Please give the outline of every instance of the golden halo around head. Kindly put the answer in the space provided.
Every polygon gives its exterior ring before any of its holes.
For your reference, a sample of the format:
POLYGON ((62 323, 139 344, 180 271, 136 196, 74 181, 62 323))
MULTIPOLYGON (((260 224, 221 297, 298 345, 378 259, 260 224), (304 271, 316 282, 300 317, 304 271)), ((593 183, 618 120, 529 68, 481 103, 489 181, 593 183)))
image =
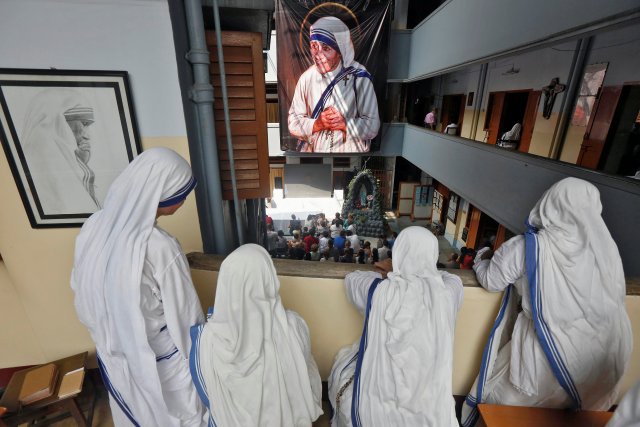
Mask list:
POLYGON ((335 12, 338 11, 345 15, 348 15, 356 24, 356 28, 359 28, 359 22, 354 12, 347 7, 341 4, 334 2, 325 2, 327 3, 322 3, 312 8, 306 15, 301 24, 299 34, 299 47, 301 52, 305 52, 306 48, 303 44, 303 40, 304 36, 309 34, 308 26, 310 26, 309 19, 316 14, 322 9, 327 8, 331 10, 331 11, 321 16, 333 16, 340 18, 339 16, 335 16, 335 12), (330 8, 336 8, 333 10, 330 8))

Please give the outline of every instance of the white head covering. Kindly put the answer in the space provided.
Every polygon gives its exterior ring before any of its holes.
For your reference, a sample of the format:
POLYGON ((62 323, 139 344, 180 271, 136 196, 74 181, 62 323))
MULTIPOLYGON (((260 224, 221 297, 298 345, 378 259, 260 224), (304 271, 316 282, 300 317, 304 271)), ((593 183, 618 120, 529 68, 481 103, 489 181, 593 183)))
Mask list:
POLYGON ((519 141, 520 139, 521 129, 521 125, 520 123, 516 123, 509 131, 504 133, 501 138, 502 140, 509 141, 519 141))
POLYGON ((79 92, 71 89, 57 88, 43 91, 36 96, 31 103, 26 115, 21 138, 24 145, 39 144, 44 144, 49 143, 50 139, 54 139, 58 143, 65 147, 65 151, 72 152, 77 148, 75 138, 68 124, 64 113, 74 108, 84 107, 88 107, 87 101, 83 99, 79 92), (34 134, 44 130, 50 135, 49 139, 44 139, 34 138, 34 134))
POLYGON ((175 200, 174 195, 179 194, 181 201, 196 184, 188 163, 174 151, 166 148, 152 148, 144 152, 131 162, 112 184, 105 200, 104 208, 93 215, 86 221, 76 241, 75 261, 71 279, 71 286, 75 293, 75 306, 79 319, 89 330, 112 383, 134 411, 134 417, 150 425, 171 425, 171 420, 162 393, 156 366, 156 356, 149 346, 140 305, 140 283, 149 238, 155 221, 157 209, 161 201, 175 200))
POLYGON ((617 394, 612 392, 625 370, 630 356, 632 341, 630 325, 624 304, 626 286, 621 259, 617 248, 601 216, 602 206, 597 188, 588 182, 574 178, 566 178, 553 185, 540 199, 529 215, 529 223, 539 229, 537 235, 537 268, 536 283, 540 290, 540 305, 544 319, 581 398, 583 408, 595 407, 601 398, 617 394), (612 369, 602 370, 603 365, 612 369))
POLYGON ((345 68, 354 64, 354 49, 349 28, 338 18, 330 16, 318 19, 310 28, 310 36, 311 40, 316 40, 328 45, 339 52, 342 58, 342 63, 345 68))
POLYGON ((453 339, 458 302, 454 298, 455 293, 446 287, 436 266, 439 253, 437 238, 425 228, 413 226, 403 230, 395 241, 393 249, 393 272, 388 274, 388 280, 380 284, 374 294, 369 318, 367 347, 362 364, 359 413, 363 425, 452 426, 457 424, 452 393, 453 339))
POLYGON ((312 396, 310 375, 301 346, 287 320, 287 315, 282 305, 279 294, 280 286, 272 260, 264 248, 253 244, 246 244, 237 249, 227 257, 221 265, 218 277, 214 312, 205 325, 200 338, 199 353, 201 373, 211 405, 211 414, 217 425, 226 426, 308 426, 323 412, 312 396))

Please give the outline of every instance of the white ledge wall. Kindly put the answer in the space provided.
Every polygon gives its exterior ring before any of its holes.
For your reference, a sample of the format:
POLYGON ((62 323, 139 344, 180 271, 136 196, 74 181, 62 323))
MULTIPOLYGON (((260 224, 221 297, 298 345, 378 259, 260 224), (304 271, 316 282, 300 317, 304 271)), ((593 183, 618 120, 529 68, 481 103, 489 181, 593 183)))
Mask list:
POLYGON ((638 12, 640 5, 637 0, 544 0, 540 1, 520 0, 449 0, 407 35, 408 31, 392 31, 388 79, 395 80, 411 80, 441 73, 451 68, 503 53, 538 42, 548 41, 555 37, 567 37, 570 33, 578 34, 589 27, 618 16, 627 16, 638 12))
MULTIPOLYGON (((322 379, 327 380, 336 355, 342 347, 353 344, 360 336, 362 329, 362 316, 346 298, 343 279, 329 279, 285 276, 278 276, 281 284, 280 293, 284 307, 296 311, 305 319, 310 331, 312 354, 319 368, 322 379)), ((500 304, 502 293, 490 293, 479 287, 465 287, 463 303, 457 316, 454 343, 452 390, 454 395, 465 395, 470 389, 478 373, 482 352, 500 304)), ((218 272, 192 269, 192 276, 203 307, 209 307, 213 305, 218 272)), ((640 346, 636 345, 632 354, 629 365, 621 382, 620 397, 637 381, 640 375, 640 346)), ((640 341, 640 296, 627 295, 625 299, 626 308, 631 320, 634 342, 640 341)))

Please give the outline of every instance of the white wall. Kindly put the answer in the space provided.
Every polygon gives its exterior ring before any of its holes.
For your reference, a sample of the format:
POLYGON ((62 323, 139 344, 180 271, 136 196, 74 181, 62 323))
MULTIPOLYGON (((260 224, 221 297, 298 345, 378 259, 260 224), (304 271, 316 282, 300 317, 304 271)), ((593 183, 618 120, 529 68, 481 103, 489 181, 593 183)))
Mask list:
MULTIPOLYGON (((169 11, 166 0, 0 0, 0 68, 48 68, 86 70, 123 70, 129 72, 133 101, 143 147, 168 146, 189 159, 185 125, 179 88, 169 11)), ((0 368, 21 365, 41 363, 93 348, 88 332, 77 320, 69 283, 77 228, 32 229, 29 222, 6 158, 3 152, 0 156, 0 249, 4 262, 0 272, 0 322, 4 325, 19 324, 19 328, 8 327, 0 328, 0 368), (20 330, 22 339, 15 340, 15 332, 20 330)), ((178 238, 186 251, 202 250, 194 197, 190 197, 185 205, 175 216, 161 222, 162 227, 178 238)))
POLYGON ((94 70, 113 70, 128 71, 140 134, 146 136, 181 136, 186 135, 168 7, 166 0, 1 0, 0 5, 0 67, 19 68, 94 70))

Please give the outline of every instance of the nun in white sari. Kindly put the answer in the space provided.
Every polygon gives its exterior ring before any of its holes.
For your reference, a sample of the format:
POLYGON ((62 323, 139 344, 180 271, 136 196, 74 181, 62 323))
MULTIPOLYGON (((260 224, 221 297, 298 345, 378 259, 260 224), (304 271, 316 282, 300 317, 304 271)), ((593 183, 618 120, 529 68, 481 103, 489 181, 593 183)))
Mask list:
POLYGON ((459 277, 445 272, 439 272, 436 267, 439 252, 437 238, 425 228, 415 226, 404 229, 395 241, 393 253, 393 269, 384 281, 379 273, 358 271, 347 275, 345 281, 347 297, 365 316, 363 332, 360 341, 341 350, 336 357, 329 380, 329 398, 335 412, 332 421, 332 427, 360 426, 373 427, 378 426, 453 427, 458 425, 452 391, 453 340, 457 312, 462 303, 463 287, 459 277))
POLYGON ((504 243, 490 260, 478 260, 473 268, 481 285, 491 292, 505 291, 501 308, 484 351, 479 375, 463 406, 462 426, 473 426, 478 418, 477 403, 488 403, 520 406, 606 410, 616 401, 619 381, 627 366, 632 348, 631 328, 624 304, 626 291, 624 274, 618 250, 601 216, 602 207, 598 190, 590 183, 574 178, 565 178, 548 189, 532 210, 528 218, 529 230, 523 235, 517 236, 504 243), (518 298, 521 298, 522 311, 518 312, 518 298))
POLYGON ((75 295, 75 306, 80 321, 88 328, 96 347, 100 371, 110 396, 110 404, 115 426, 206 426, 206 412, 198 397, 189 373, 190 326, 204 320, 201 306, 193 286, 187 261, 177 240, 156 225, 156 216, 173 214, 182 204, 196 183, 188 163, 176 153, 166 148, 153 148, 144 152, 132 161, 111 185, 102 209, 86 220, 76 241, 75 259, 71 282, 75 295))
POLYGON ((210 426, 268 426, 277 427, 310 426, 321 414, 321 381, 317 366, 311 355, 309 333, 306 323, 297 313, 283 308, 279 294, 279 282, 270 255, 263 247, 253 244, 246 244, 237 249, 223 261, 218 275, 214 309, 205 324, 194 326, 191 331, 193 345, 190 362, 191 374, 201 399, 210 410, 210 426))

